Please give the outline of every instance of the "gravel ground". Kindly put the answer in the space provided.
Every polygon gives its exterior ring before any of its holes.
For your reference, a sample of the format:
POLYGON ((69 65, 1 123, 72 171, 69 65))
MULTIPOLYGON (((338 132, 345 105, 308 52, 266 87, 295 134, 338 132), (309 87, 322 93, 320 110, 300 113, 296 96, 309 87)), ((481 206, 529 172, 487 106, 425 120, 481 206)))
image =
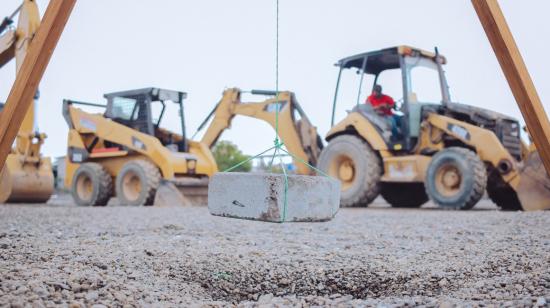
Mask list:
POLYGON ((246 307, 265 306, 415 306, 419 305, 448 307, 488 305, 509 306, 548 306, 550 299, 550 212, 497 212, 487 203, 479 210, 459 212, 433 209, 408 210, 387 208, 384 204, 377 204, 371 209, 342 209, 333 221, 324 223, 273 224, 209 216, 206 208, 107 207, 99 208, 47 205, 0 205, 0 306, 24 307, 28 304, 35 306, 234 306, 246 307))

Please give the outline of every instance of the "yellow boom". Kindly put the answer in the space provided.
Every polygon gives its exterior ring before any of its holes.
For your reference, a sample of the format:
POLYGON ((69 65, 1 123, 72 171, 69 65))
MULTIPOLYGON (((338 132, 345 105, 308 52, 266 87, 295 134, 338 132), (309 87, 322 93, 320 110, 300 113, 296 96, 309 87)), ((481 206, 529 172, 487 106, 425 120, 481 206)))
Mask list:
MULTIPOLYGON (((0 174, 0 203, 9 202, 44 202, 49 199, 53 191, 53 173, 50 158, 41 157, 40 149, 47 135, 38 132, 35 123, 35 95, 29 103, 30 107, 26 113, 16 138, 15 146, 8 155, 5 165, 0 174)), ((25 0, 19 9, 18 24, 16 29, 9 29, 0 38, 0 68, 15 58, 16 62, 16 72, 19 73, 30 45, 40 25, 40 15, 35 1, 25 0)), ((5 20, 11 21, 11 18, 5 20)))
MULTIPOLYGON (((268 123, 276 129, 276 108, 279 108, 279 135, 288 151, 300 159, 315 166, 322 147, 322 142, 317 133, 317 129, 311 123, 301 108, 292 92, 287 91, 279 92, 277 101, 274 91, 252 90, 251 94, 270 96, 272 97, 262 102, 241 102, 241 95, 242 91, 237 88, 231 88, 224 91, 222 98, 210 114, 199 127, 199 131, 206 125, 212 116, 214 116, 201 141, 205 146, 213 147, 223 132, 229 128, 234 117, 240 115, 262 120, 268 123)), ((299 174, 312 174, 315 172, 301 162, 295 162, 299 174)))

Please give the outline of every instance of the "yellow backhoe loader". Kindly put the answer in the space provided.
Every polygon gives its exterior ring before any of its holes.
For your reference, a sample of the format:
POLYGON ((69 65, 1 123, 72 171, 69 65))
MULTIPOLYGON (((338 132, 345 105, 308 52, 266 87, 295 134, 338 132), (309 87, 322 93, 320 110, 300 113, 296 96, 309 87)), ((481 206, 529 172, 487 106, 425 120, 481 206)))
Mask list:
MULTIPOLYGON (((4 168, 0 171, 0 203, 13 202, 46 202, 52 194, 54 186, 54 179, 50 157, 41 157, 40 150, 46 135, 38 132, 35 123, 35 106, 38 96, 37 92, 26 114, 17 136, 15 144, 7 158, 4 168)), ((40 15, 35 1, 25 0, 21 6, 10 16, 5 18, 0 26, 0 68, 15 58, 16 62, 16 71, 19 72, 27 51, 40 24, 40 15), (18 11, 18 26, 14 29, 10 27, 18 11)))
MULTIPOLYGON (((323 146, 321 138, 296 99, 294 93, 287 91, 279 92, 276 98, 276 91, 253 90, 249 93, 255 95, 272 96, 263 102, 241 102, 241 95, 242 91, 237 88, 231 88, 224 91, 222 98, 198 128, 197 132, 202 130, 211 119, 212 120, 200 142, 212 149, 222 133, 231 126, 231 122, 236 115, 241 115, 265 121, 275 129, 276 125, 276 117, 275 112, 279 107, 279 135, 288 151, 303 161, 315 166, 323 146)), ((309 175, 314 171, 301 162, 295 161, 296 170, 297 174, 309 175)))
POLYGON ((550 180, 534 147, 527 146, 520 138, 520 124, 516 119, 488 110, 451 101, 449 90, 442 66, 447 61, 437 50, 433 53, 406 46, 401 46, 360 54, 342 59, 336 64, 340 68, 333 106, 332 127, 325 137, 328 143, 320 155, 318 167, 342 182, 341 206, 368 206, 379 194, 394 207, 419 207, 430 199, 440 207, 455 209, 469 209, 475 206, 486 191, 493 202, 505 210, 534 210, 550 208, 550 180), (363 84, 370 78, 370 85, 382 85, 391 94, 402 93, 400 111, 393 112, 398 116, 381 116, 364 100, 371 90, 362 91, 363 84), (343 98, 356 104, 340 122, 334 124, 337 102, 343 98), (350 81, 358 81, 359 89, 352 88, 351 96, 343 92, 350 81))
POLYGON ((156 88, 141 89, 105 94, 107 105, 103 105, 67 100, 63 102, 63 114, 69 126, 68 147, 66 163, 65 186, 70 189, 74 200, 78 205, 89 206, 105 206, 114 194, 122 205, 171 205, 204 203, 207 196, 208 177, 217 171, 217 165, 208 147, 199 142, 189 140, 186 136, 183 100, 186 98, 186 93, 156 88), (169 130, 161 126, 169 121, 162 121, 168 116, 178 116, 179 132, 169 130), (77 104, 105 108, 104 114, 93 114, 76 107, 77 104), (175 105, 176 111, 170 111, 175 105))

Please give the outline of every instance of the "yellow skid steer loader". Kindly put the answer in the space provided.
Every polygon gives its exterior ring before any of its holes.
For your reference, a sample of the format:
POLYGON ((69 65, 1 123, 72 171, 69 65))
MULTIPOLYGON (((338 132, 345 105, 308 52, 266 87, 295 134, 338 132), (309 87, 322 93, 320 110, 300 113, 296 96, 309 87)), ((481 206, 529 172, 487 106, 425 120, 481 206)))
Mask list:
POLYGON ((217 165, 208 147, 199 142, 192 141, 186 137, 183 101, 187 93, 156 88, 141 89, 105 94, 108 104, 104 105, 65 100, 63 106, 63 114, 70 128, 68 136, 68 148, 66 164, 65 186, 70 189, 74 200, 79 205, 90 205, 103 206, 115 195, 122 205, 163 205, 200 204, 206 202, 208 177, 217 172, 217 165), (171 131, 161 126, 167 116, 178 117, 179 131, 171 131), (104 114, 91 114, 74 106, 78 104, 105 108, 104 114), (168 111, 175 104, 177 112, 168 111))

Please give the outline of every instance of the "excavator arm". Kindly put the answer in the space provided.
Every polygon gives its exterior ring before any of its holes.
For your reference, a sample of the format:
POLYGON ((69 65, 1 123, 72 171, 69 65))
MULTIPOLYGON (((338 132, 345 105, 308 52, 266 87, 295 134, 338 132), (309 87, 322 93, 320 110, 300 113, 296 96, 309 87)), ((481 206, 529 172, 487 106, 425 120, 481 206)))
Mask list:
MULTIPOLYGON (((8 155, 5 166, 0 173, 0 202, 45 202, 50 196, 53 191, 53 174, 50 159, 42 157, 40 153, 46 134, 36 132, 35 123, 35 101, 38 97, 34 95, 18 132, 15 146, 8 155)), ((30 45, 41 23, 40 16, 36 2, 32 0, 26 0, 8 17, 4 18, 0 25, 0 68, 15 58, 16 64, 16 73, 18 74, 25 58, 30 45), (13 29, 9 26, 13 24, 13 19, 18 14, 17 28, 13 29)))
MULTIPOLYGON (((297 101, 293 93, 288 91, 279 92, 277 98, 275 91, 252 90, 250 94, 268 96, 272 97, 260 102, 241 102, 241 95, 242 91, 237 88, 231 88, 224 91, 222 98, 198 128, 200 132, 209 122, 211 122, 201 140, 202 143, 211 148, 215 145, 222 133, 231 126, 233 118, 237 115, 241 115, 265 121, 275 129, 277 125, 276 111, 279 107, 278 133, 288 151, 299 159, 315 166, 323 145, 321 139, 317 133, 317 129, 311 123, 297 101)), ((295 158, 298 173, 306 175, 315 173, 295 158)))
POLYGON ((15 55, 16 31, 12 29, 8 29, 13 23, 13 19, 23 6, 22 4, 9 16, 4 18, 0 24, 0 63, 0 68, 13 59, 15 55))
POLYGON ((0 68, 2 67, 10 61, 15 57, 15 44, 16 36, 14 30, 7 30, 0 38, 0 68))
MULTIPOLYGON (((13 12, 11 16, 5 18, 0 26, 0 30, 8 29, 0 38, 0 68, 15 58, 16 62, 16 72, 18 72, 27 53, 28 48, 34 37, 34 36, 40 25, 40 16, 36 2, 31 0, 24 0, 21 6, 13 12), (14 30, 8 27, 13 23, 13 19, 18 12, 18 19, 17 26, 14 30)), ((34 101, 27 112, 24 120, 21 126, 19 136, 16 147, 19 152, 25 152, 30 141, 28 140, 33 137, 34 127, 34 101)))

